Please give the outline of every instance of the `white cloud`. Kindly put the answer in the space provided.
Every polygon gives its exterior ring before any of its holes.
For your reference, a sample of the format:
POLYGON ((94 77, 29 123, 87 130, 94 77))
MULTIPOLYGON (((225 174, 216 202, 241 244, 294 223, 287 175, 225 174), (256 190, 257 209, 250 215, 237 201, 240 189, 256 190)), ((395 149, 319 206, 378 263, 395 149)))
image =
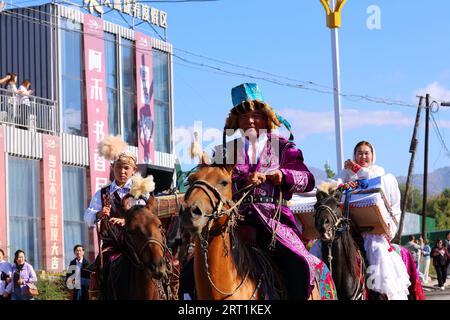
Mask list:
MULTIPOLYGON (((423 95, 423 96, 428 93, 431 97, 431 101, 436 100, 440 102, 444 101, 449 102, 450 100, 450 89, 446 88, 437 81, 435 81, 429 84, 424 88, 416 90, 416 95, 423 95)), ((437 123, 440 128, 443 128, 450 129, 450 121, 446 120, 436 120, 437 123)), ((446 70, 444 73, 450 74, 450 70, 446 70)))
POLYGON ((416 90, 415 95, 421 95, 425 96, 425 94, 429 93, 432 99, 436 99, 440 101, 450 101, 450 90, 442 86, 438 81, 434 81, 426 86, 427 87, 416 90))
MULTIPOLYGON (((371 111, 351 109, 345 109, 342 113, 342 128, 346 131, 365 127, 384 126, 409 127, 413 125, 414 119, 406 116, 400 112, 396 111, 371 111)), ((291 123, 295 136, 299 138, 303 138, 309 135, 313 134, 334 133, 335 128, 335 124, 334 112, 310 112, 292 109, 280 110, 280 114, 287 119, 291 123)))

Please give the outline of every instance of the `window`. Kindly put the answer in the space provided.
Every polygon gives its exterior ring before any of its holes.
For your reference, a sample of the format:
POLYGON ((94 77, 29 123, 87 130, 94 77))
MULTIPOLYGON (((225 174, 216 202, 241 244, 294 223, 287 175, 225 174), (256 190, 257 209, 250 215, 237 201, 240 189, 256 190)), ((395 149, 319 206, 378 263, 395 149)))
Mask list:
POLYGON ((40 257, 42 240, 40 232, 41 228, 41 216, 40 211, 41 205, 40 201, 41 197, 40 184, 40 162, 37 160, 30 160, 10 156, 8 159, 8 186, 10 241, 11 256, 13 256, 16 250, 20 249, 24 251, 27 260, 37 271, 42 266, 40 257))
POLYGON ((82 41, 81 24, 73 22, 67 19, 62 19, 61 39, 62 85, 62 90, 61 94, 62 100, 62 123, 64 132, 77 135, 82 135, 83 103, 82 92, 83 88, 82 69, 82 41))
POLYGON ((153 71, 154 105, 154 112, 155 138, 154 136, 155 144, 155 150, 160 152, 171 153, 170 128, 171 123, 170 116, 170 109, 169 94, 170 90, 169 73, 168 54, 159 50, 153 49, 153 71))
POLYGON ((89 247, 88 238, 88 229, 84 221, 84 211, 86 208, 86 196, 87 192, 86 188, 85 169, 80 167, 67 166, 63 166, 63 209, 64 231, 64 242, 65 262, 66 268, 74 257, 73 248, 76 244, 81 244, 85 249, 85 254, 87 254, 89 247))
POLYGON ((133 48, 134 44, 131 40, 122 39, 121 50, 121 76, 122 86, 121 91, 123 130, 123 136, 125 141, 132 146, 137 146, 137 107, 135 99, 136 95, 135 82, 135 56, 133 48))
POLYGON ((105 53, 106 77, 107 102, 108 112, 108 130, 110 134, 117 135, 119 134, 119 113, 117 91, 117 60, 116 39, 116 35, 109 33, 104 33, 105 53))

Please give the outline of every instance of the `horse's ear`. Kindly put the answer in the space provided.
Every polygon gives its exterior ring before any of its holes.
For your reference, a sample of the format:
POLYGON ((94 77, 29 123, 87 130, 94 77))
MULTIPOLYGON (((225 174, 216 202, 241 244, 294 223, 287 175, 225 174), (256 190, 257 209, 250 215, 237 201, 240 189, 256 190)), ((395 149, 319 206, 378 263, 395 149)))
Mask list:
POLYGON ((226 170, 231 174, 235 166, 235 164, 229 164, 225 165, 226 170))
POLYGON ((333 194, 333 197, 339 202, 341 202, 342 194, 342 190, 338 188, 338 189, 335 190, 333 194))
POLYGON ((129 194, 125 196, 122 201, 122 205, 125 211, 127 211, 132 207, 131 198, 131 194, 130 196, 129 194))
POLYGON ((209 157, 207 153, 204 151, 203 150, 201 157, 201 164, 204 165, 209 165, 210 163, 209 157))
POLYGON ((319 202, 323 199, 329 196, 328 195, 326 192, 325 192, 321 190, 317 190, 316 192, 316 196, 317 202, 319 202))

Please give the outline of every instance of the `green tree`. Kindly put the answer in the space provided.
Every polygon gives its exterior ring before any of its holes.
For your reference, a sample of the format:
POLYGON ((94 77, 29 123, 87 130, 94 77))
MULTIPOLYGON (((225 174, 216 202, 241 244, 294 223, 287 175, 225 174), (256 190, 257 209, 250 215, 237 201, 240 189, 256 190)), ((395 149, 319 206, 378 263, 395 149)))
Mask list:
MULTIPOLYGON (((423 196, 421 192, 418 188, 414 187, 413 188, 410 192, 410 194, 407 205, 406 211, 408 212, 417 213, 421 213, 422 211, 423 196)), ((403 183, 399 185, 401 196, 402 201, 403 201, 405 194, 406 186, 407 185, 403 183)))
POLYGON ((428 215, 436 219, 436 226, 437 230, 450 229, 450 189, 446 188, 442 193, 429 199, 427 205, 427 211, 428 215))
POLYGON ((336 176, 335 172, 333 171, 328 163, 327 162, 324 166, 325 171, 327 175, 327 178, 332 179, 336 176))

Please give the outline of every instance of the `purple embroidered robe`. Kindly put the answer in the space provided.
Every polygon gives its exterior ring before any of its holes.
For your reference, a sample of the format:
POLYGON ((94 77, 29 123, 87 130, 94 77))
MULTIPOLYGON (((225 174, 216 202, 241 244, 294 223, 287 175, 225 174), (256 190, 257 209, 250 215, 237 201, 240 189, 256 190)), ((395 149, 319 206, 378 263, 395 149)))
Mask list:
MULTIPOLYGON (((310 192, 315 186, 314 176, 303 162, 302 152, 291 142, 282 137, 269 133, 267 141, 256 164, 251 164, 242 139, 238 139, 227 143, 227 163, 236 163, 233 174, 233 189, 234 193, 246 186, 249 175, 256 171, 266 174, 278 169, 283 173, 283 181, 281 187, 275 186, 268 180, 253 190, 253 196, 262 197, 271 197, 278 200, 281 189, 283 200, 291 200, 293 193, 310 192)), ((240 211, 246 218, 251 217, 259 219, 269 234, 276 230, 277 242, 275 246, 282 245, 292 251, 302 264, 309 267, 309 282, 312 289, 318 265, 322 263, 319 259, 308 252, 301 240, 302 231, 291 211, 287 206, 281 206, 281 217, 279 222, 274 217, 278 205, 271 203, 253 203, 246 205, 241 205, 240 211)), ((218 146, 215 156, 215 162, 223 163, 222 152, 218 146)))

